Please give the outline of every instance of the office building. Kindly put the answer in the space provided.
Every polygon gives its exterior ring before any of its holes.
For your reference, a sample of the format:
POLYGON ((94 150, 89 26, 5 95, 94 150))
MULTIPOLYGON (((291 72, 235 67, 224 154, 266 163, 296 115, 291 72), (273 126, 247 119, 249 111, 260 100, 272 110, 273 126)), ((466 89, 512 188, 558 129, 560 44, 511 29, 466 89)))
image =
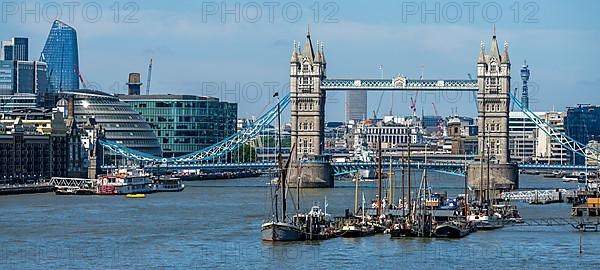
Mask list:
POLYGON ((0 60, 0 95, 11 95, 16 93, 27 94, 38 94, 43 95, 46 91, 48 87, 47 74, 47 64, 39 61, 22 61, 0 60))
POLYGON ((367 90, 357 90, 353 91, 346 91, 345 108, 345 117, 346 123, 350 123, 350 121, 356 122, 367 119, 367 90))
MULTIPOLYGON (((104 132, 105 139, 121 144, 132 149, 156 156, 162 156, 161 148, 157 138, 150 126, 139 113, 131 108, 117 97, 100 91, 82 89, 75 91, 64 91, 60 93, 64 100, 68 100, 72 95, 74 103, 74 117, 76 125, 82 132, 85 135, 83 131, 86 126, 95 126, 102 129, 104 132)), ((68 102, 59 102, 62 110, 66 115, 68 102)), ((91 144, 86 143, 86 149, 91 144)))
POLYGON ((414 144, 420 144, 424 142, 423 137, 423 131, 421 119, 411 116, 406 117, 398 117, 386 118, 387 121, 380 121, 376 123, 371 121, 365 121, 361 124, 357 125, 355 132, 364 134, 364 139, 369 149, 376 149, 379 140, 381 140, 382 149, 393 148, 397 148, 401 146, 405 146, 409 143, 414 144))
POLYGON ((38 109, 25 109, 3 114, 0 120, 0 181, 6 183, 21 183, 42 179, 47 179, 54 176, 67 176, 67 170, 69 161, 68 154, 66 126, 61 113, 54 111, 38 109))
MULTIPOLYGON (((513 162, 522 163, 563 164, 569 163, 567 150, 536 126, 523 112, 510 112, 509 117, 509 143, 511 154, 511 158, 513 162)), ((564 132, 564 112, 535 112, 542 120, 554 127, 559 131, 564 132)))
POLYGON ((28 38, 16 37, 5 41, 1 41, 0 60, 23 61, 28 61, 28 38))
MULTIPOLYGON (((537 133, 537 126, 522 112, 509 112, 509 146, 511 161, 519 163, 532 163, 536 155, 537 133)), ((539 115, 543 113, 537 112, 535 114, 539 115)))
MULTIPOLYGON (((569 151, 542 130, 537 129, 536 153, 534 159, 534 163, 551 164, 566 164, 570 163, 568 153, 569 151)), ((559 131, 564 133, 565 131, 564 125, 565 113, 563 112, 546 112, 539 115, 541 119, 559 131)))
POLYGON ((40 60, 46 62, 48 66, 48 71, 49 84, 48 91, 54 93, 63 91, 78 90, 79 86, 78 68, 79 69, 78 55, 77 34, 75 29, 61 21, 55 20, 52 26, 42 52, 40 60))
MULTIPOLYGON (((567 114, 565 121, 565 126, 566 134, 575 140, 585 145, 592 141, 600 141, 600 106, 594 105, 585 105, 581 104, 575 107, 568 107, 567 114)), ((574 160, 575 164, 582 165, 585 163, 585 158, 577 154, 569 153, 571 160, 574 160)))
POLYGON ((37 61, 32 61, 0 60, 0 112, 8 112, 22 108, 31 108, 40 107, 48 87, 47 74, 46 75, 47 67, 46 63, 37 61))
POLYGON ((162 146, 164 157, 178 156, 197 151, 217 143, 236 132, 237 126, 237 103, 221 102, 218 98, 190 95, 122 95, 118 97, 140 114, 141 119, 146 121, 154 131, 162 146))

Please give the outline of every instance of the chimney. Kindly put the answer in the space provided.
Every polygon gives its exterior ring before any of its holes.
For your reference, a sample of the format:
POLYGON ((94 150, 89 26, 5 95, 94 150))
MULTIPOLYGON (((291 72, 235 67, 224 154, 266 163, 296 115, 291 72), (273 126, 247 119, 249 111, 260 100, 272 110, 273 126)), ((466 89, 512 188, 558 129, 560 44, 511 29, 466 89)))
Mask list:
POLYGON ((128 95, 140 95, 140 89, 142 84, 140 78, 140 73, 129 73, 129 79, 127 84, 128 86, 128 95))
POLYGON ((74 95, 69 95, 68 100, 68 104, 67 119, 74 119, 74 95))

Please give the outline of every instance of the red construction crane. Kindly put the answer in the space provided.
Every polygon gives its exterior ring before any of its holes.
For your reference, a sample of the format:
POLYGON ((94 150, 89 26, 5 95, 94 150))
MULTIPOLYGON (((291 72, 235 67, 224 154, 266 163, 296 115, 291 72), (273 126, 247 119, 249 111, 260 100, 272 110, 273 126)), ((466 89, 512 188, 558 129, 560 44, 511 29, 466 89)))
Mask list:
POLYGON ((87 89, 87 86, 83 78, 82 74, 81 74, 77 65, 78 64, 74 64, 74 67, 78 75, 80 82, 81 82, 84 89, 87 89))
POLYGON ((413 114, 414 117, 416 114, 416 104, 418 96, 419 91, 416 91, 415 94, 414 100, 412 96, 411 98, 410 103, 410 109, 412 110, 413 114))
POLYGON ((436 104, 432 102, 432 104, 435 114, 435 116, 439 118, 438 121, 438 129, 437 134, 440 139, 444 134, 444 121, 442 118, 439 114, 435 105, 436 104))

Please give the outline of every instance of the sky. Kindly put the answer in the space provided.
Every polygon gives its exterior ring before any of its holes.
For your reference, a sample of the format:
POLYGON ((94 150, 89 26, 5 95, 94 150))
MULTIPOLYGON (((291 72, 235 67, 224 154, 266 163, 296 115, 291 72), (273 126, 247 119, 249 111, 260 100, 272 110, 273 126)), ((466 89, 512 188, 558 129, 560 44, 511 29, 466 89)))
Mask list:
MULTIPOLYGON (((128 72, 139 72, 146 84, 149 59, 154 59, 150 93, 209 95, 239 103, 238 117, 260 116, 273 100, 270 91, 289 92, 289 62, 294 41, 303 43, 309 24, 313 40, 323 42, 327 61, 327 78, 379 78, 383 74, 387 79, 400 74, 410 78, 441 79, 467 79, 469 73, 475 76, 477 59, 482 41, 489 47, 494 24, 500 48, 507 40, 512 64, 512 88, 520 87, 519 68, 526 59, 530 69, 531 108, 536 111, 562 110, 580 103, 600 104, 600 74, 596 69, 600 54, 598 48, 600 36, 599 1, 442 1, 216 1, 3 1, 1 5, 0 38, 5 39, 15 36, 30 37, 30 58, 38 59, 53 20, 60 19, 77 29, 81 73, 90 86, 111 93, 124 93, 128 72)), ((476 108, 470 95, 437 94, 420 94, 417 106, 418 114, 434 115, 433 102, 441 115, 475 115, 476 108)), ((368 97, 369 117, 379 106, 380 114, 410 114, 409 101, 413 93, 370 92, 368 97)), ((344 120, 344 92, 327 93, 326 119, 331 122, 344 120)))

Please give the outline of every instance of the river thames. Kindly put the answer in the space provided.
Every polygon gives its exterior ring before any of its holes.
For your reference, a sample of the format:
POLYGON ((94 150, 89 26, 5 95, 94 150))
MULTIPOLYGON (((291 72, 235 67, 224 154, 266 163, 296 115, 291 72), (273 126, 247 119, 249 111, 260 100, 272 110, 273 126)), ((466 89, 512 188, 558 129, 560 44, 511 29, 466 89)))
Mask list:
MULTIPOLYGON (((52 193, 5 196, 0 197, 0 269, 81 268, 121 269, 126 268, 169 268, 286 269, 291 268, 346 269, 350 268, 373 269, 422 268, 436 269, 461 268, 467 265, 476 268, 499 267, 503 268, 590 269, 600 264, 600 234, 592 232, 582 234, 569 226, 549 227, 508 227, 493 231, 479 231, 461 239, 390 239, 389 234, 353 239, 338 238, 319 242, 269 243, 261 241, 260 225, 270 211, 268 178, 261 177, 221 181, 187 182, 184 192, 150 194, 144 199, 128 199, 123 196, 57 196, 52 193), (580 235, 583 242, 583 256, 579 255, 580 235)), ((326 196, 328 201, 328 212, 342 216, 345 209, 353 207, 354 194, 353 182, 346 180, 336 181, 336 188, 304 190, 301 197, 301 208, 308 209, 314 202, 322 205, 326 196)), ((518 203, 523 218, 550 217, 569 217, 570 204, 534 205, 518 203)), ((462 177, 431 174, 430 181, 435 191, 447 191, 450 196, 462 193, 462 177)), ((558 179, 544 179, 539 176, 521 175, 521 188, 575 188, 577 183, 564 183, 558 179)), ((361 188, 367 198, 374 198, 377 182, 364 182, 361 188)), ((397 189, 396 196, 402 194, 397 189)))

